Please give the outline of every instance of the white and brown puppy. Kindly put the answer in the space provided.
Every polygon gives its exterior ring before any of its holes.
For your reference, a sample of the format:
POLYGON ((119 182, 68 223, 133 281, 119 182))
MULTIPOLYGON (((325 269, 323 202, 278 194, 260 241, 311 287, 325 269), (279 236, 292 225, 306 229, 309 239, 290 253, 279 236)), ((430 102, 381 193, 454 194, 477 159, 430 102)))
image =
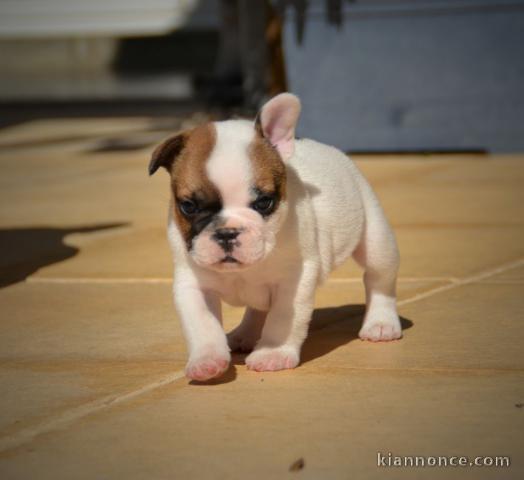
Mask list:
POLYGON ((381 342, 401 337, 401 327, 396 308, 396 279, 399 257, 394 235, 370 186, 347 156, 335 148, 307 139, 296 140, 294 133, 300 111, 299 99, 291 94, 280 94, 264 105, 255 122, 236 120, 211 123, 180 133, 168 139, 154 151, 149 170, 151 175, 162 165, 171 175, 172 202, 169 209, 168 237, 175 257, 174 296, 189 350, 186 374, 190 379, 205 380, 219 376, 227 370, 231 359, 230 350, 252 351, 246 359, 247 368, 258 371, 270 371, 297 367, 312 315, 315 289, 333 270, 351 256, 364 268, 367 306, 364 322, 359 334, 362 339, 381 342), (226 336, 221 322, 221 300, 233 305, 247 306, 241 324, 226 336))

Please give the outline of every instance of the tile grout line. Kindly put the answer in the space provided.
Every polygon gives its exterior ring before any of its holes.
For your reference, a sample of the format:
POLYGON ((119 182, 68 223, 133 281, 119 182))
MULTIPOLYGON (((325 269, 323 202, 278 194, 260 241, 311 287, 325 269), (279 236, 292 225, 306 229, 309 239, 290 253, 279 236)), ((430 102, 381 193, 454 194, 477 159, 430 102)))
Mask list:
POLYGON ((0 439, 0 452, 12 449, 18 447, 31 441, 36 437, 42 434, 57 430, 75 421, 107 408, 135 398, 149 392, 172 383, 184 377, 184 371, 178 371, 161 380, 146 385, 136 390, 123 394, 117 394, 105 397, 69 410, 62 415, 34 427, 21 430, 17 434, 0 439))
MULTIPOLYGON (((157 389, 175 382, 185 376, 183 371, 177 371, 161 380, 146 385, 136 390, 118 395, 112 395, 80 406, 67 411, 62 415, 34 427, 22 430, 16 434, 0 439, 0 452, 12 449, 28 443, 40 435, 54 431, 67 426, 75 421, 100 411, 104 409, 130 400, 157 389)), ((510 263, 476 274, 430 290, 399 302, 399 306, 414 302, 424 298, 487 278, 496 274, 510 270, 524 264, 524 259, 520 259, 510 263)))
POLYGON ((495 280, 491 280, 487 279, 489 280, 481 280, 478 284, 485 285, 523 285, 524 283, 524 279, 521 280, 519 279, 495 280))
POLYGON ((492 276, 518 267, 524 264, 524 259, 519 259, 514 261, 474 275, 460 279, 458 281, 431 289, 425 292, 415 295, 412 297, 401 301, 397 303, 398 306, 402 306, 428 297, 446 291, 453 289, 457 287, 481 281, 492 276))

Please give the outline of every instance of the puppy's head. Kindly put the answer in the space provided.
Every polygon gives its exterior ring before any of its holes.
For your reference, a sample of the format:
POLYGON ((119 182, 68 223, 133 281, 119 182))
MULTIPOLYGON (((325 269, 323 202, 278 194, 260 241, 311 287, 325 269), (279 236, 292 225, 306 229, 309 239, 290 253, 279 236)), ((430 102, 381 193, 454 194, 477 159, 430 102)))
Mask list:
POLYGON ((280 94, 264 105, 254 123, 238 120, 210 123, 177 134, 163 142, 154 152, 149 168, 150 175, 162 166, 170 173, 174 203, 174 219, 180 233, 184 240, 189 254, 198 265, 218 271, 231 271, 244 269, 263 260, 275 246, 277 233, 287 214, 286 191, 286 173, 285 162, 293 155, 295 126, 300 112, 300 104, 298 98, 290 94, 280 94))

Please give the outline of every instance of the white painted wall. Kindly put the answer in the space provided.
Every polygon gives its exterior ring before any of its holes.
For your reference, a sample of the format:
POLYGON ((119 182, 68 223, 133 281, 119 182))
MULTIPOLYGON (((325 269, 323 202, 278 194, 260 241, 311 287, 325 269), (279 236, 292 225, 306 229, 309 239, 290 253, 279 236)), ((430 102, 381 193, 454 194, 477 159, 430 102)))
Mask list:
POLYGON ((112 37, 136 35, 158 35, 171 31, 184 24, 199 0, 0 0, 0 39, 52 37, 76 37, 95 36, 112 37))

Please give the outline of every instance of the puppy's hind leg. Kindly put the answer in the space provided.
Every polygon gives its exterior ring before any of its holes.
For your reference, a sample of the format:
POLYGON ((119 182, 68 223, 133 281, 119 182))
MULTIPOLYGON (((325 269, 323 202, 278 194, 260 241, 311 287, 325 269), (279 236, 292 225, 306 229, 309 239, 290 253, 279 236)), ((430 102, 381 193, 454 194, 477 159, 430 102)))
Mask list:
POLYGON ((231 351, 251 352, 254 348, 261 335, 267 313, 247 307, 242 320, 240 324, 230 332, 227 335, 228 344, 231 351))
POLYGON ((396 307, 396 282, 399 263, 399 255, 395 237, 373 192, 367 183, 361 185, 366 216, 365 226, 362 238, 353 255, 354 259, 365 269, 364 280, 366 292, 366 313, 359 337, 364 340, 377 341, 387 341, 397 339, 402 336, 401 326, 396 307))

